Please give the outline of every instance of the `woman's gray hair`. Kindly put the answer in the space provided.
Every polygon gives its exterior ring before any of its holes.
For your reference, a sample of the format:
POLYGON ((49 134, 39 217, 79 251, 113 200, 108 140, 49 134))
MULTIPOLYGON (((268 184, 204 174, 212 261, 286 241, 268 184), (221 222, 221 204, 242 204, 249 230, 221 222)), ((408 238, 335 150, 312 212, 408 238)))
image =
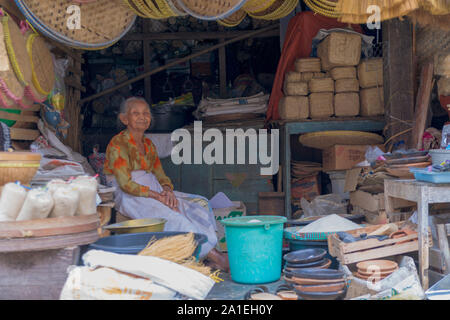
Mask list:
POLYGON ((140 102, 145 103, 149 109, 151 114, 151 109, 149 104, 148 103, 144 98, 140 97, 130 97, 123 101, 120 105, 119 113, 117 119, 118 128, 121 130, 125 129, 126 127, 122 122, 120 119, 120 114, 126 114, 130 108, 133 103, 140 102))
POLYGON ((144 98, 140 97, 131 97, 129 98, 128 98, 121 103, 119 111, 119 114, 126 114, 128 111, 131 105, 136 102, 142 102, 147 105, 147 106, 150 110, 150 107, 146 100, 144 98))

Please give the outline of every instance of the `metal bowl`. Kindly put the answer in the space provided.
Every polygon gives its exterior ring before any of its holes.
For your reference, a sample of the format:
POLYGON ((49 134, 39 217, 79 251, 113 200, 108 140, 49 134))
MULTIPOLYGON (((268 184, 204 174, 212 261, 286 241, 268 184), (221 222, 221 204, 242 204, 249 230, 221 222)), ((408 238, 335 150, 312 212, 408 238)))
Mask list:
POLYGON ((164 231, 164 227, 167 220, 160 218, 150 218, 146 219, 141 219, 129 220, 119 223, 113 224, 103 227, 103 228, 108 230, 117 234, 135 233, 150 232, 160 232, 164 231))

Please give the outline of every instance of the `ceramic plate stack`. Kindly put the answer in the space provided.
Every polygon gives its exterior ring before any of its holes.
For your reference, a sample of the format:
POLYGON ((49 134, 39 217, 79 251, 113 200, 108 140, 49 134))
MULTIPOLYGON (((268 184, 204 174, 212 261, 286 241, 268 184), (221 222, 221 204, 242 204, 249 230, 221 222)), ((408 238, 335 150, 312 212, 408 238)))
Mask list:
POLYGON ((76 12, 73 10, 71 15, 67 13, 70 6, 76 4, 69 0, 15 0, 17 6, 33 27, 45 36, 63 44, 76 48, 88 50, 97 50, 108 47, 114 44, 128 32, 134 23, 136 16, 124 3, 122 0, 99 0, 89 3, 77 4, 80 9, 80 28, 75 24, 71 24, 72 21, 76 21, 76 12))
POLYGON ((340 300, 344 298, 347 291, 347 281, 343 272, 337 270, 306 268, 305 269, 297 270, 290 272, 285 271, 284 278, 288 283, 292 284, 297 295, 306 300, 340 300))
POLYGON ((313 249, 307 249, 295 251, 289 253, 284 256, 284 260, 286 261, 285 268, 284 267, 285 272, 292 272, 303 269, 308 268, 323 269, 327 269, 331 264, 331 260, 325 257, 326 253, 326 250, 318 248, 313 249))
POLYGON ((365 280, 371 280, 377 282, 385 278, 394 272, 398 269, 398 263, 388 260, 370 260, 366 261, 360 262, 356 264, 357 270, 355 274, 356 277, 365 280))

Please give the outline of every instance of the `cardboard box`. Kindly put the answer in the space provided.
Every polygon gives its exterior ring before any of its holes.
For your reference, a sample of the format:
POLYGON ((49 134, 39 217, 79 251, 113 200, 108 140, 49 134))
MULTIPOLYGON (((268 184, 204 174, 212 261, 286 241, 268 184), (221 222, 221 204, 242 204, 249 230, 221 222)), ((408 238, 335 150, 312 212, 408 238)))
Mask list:
POLYGON ((321 194, 320 189, 319 183, 318 174, 311 176, 306 178, 294 180, 291 181, 291 199, 298 200, 304 198, 309 201, 313 200, 317 196, 321 194))
POLYGON ((215 216, 217 229, 216 234, 217 232, 218 241, 216 247, 218 250, 223 252, 227 251, 225 232, 224 226, 219 222, 224 219, 237 217, 246 216, 247 212, 246 206, 243 202, 239 201, 232 201, 234 206, 226 208, 218 209, 212 209, 215 216))
MULTIPOLYGON (((358 190, 350 193, 350 203, 352 206, 356 206, 368 211, 373 212, 377 212, 385 210, 385 202, 384 193, 372 194, 368 192, 358 190)), ((405 200, 397 198, 393 198, 393 203, 394 209, 396 209, 414 206, 416 205, 415 203, 405 200)))
MULTIPOLYGON (((365 160, 365 153, 368 145, 336 145, 328 149, 322 151, 322 163, 323 171, 346 170, 353 168, 357 164, 365 160)), ((383 150, 384 146, 380 145, 378 147, 383 150)))

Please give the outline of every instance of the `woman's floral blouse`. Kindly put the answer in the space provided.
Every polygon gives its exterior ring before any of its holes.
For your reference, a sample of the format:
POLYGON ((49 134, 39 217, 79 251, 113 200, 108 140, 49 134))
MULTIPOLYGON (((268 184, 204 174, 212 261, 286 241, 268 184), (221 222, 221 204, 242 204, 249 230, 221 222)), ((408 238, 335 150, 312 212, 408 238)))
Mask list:
POLYGON ((135 140, 128 130, 124 130, 117 135, 113 137, 108 146, 106 152, 106 159, 104 165, 104 173, 114 175, 121 189, 125 192, 135 196, 145 197, 149 197, 149 187, 141 185, 133 181, 131 177, 131 171, 144 170, 153 173, 162 186, 167 185, 173 190, 173 186, 170 179, 165 175, 159 158, 156 151, 156 148, 151 140, 144 137, 145 155, 141 155, 137 147, 135 140))

